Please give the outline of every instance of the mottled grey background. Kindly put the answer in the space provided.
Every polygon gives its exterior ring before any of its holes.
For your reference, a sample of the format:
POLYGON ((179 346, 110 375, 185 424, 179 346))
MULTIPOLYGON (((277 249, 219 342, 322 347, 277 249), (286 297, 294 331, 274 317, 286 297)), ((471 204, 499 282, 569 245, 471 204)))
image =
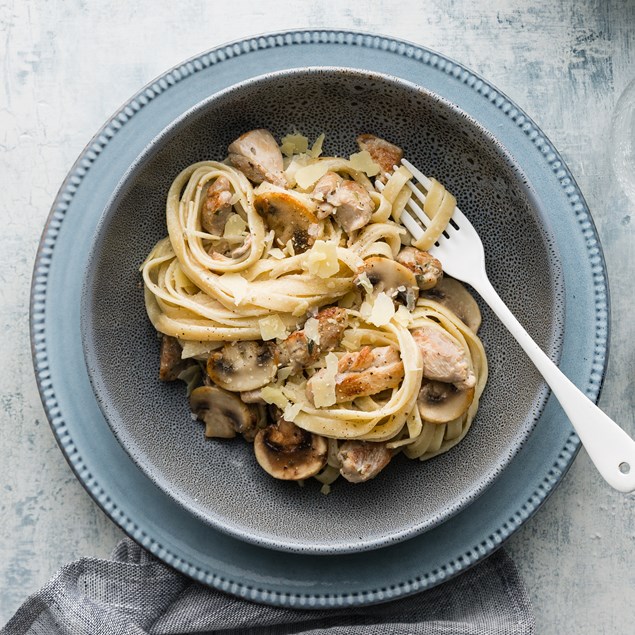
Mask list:
MULTIPOLYGON (((552 0, 492 0, 481 7, 472 0, 401 0, 396 11, 387 3, 344 0, 203 2, 51 0, 47 1, 0 0, 0 216, 0 349, 3 354, 0 389, 0 624, 4 624, 27 595, 43 584, 61 564, 81 556, 107 556, 121 534, 89 498, 66 465, 46 422, 33 378, 28 337, 28 301, 31 271, 39 236, 58 187, 80 151, 106 118, 145 83, 181 60, 229 40, 269 31, 300 27, 354 28, 411 40, 444 53, 487 77, 533 117, 565 157, 591 208, 605 250, 612 297, 612 339, 608 372, 600 405, 630 433, 635 434, 633 282, 634 268, 633 230, 635 206, 616 185, 611 168, 611 126, 615 103, 635 75, 635 3, 628 0, 552 0)), ((635 495, 621 496, 605 485, 582 450, 562 485, 542 508, 507 544, 528 586, 537 616, 538 634, 632 634, 635 599, 635 495)))

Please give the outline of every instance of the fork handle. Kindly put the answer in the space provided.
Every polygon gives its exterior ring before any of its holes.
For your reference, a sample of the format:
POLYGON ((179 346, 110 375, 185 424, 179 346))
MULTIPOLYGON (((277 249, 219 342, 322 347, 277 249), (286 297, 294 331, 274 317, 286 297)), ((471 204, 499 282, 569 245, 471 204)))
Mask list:
POLYGON ((563 408, 592 461, 602 476, 612 487, 621 492, 635 492, 635 441, 576 387, 538 346, 505 304, 487 278, 480 278, 469 282, 479 293, 518 342, 542 375, 563 408))

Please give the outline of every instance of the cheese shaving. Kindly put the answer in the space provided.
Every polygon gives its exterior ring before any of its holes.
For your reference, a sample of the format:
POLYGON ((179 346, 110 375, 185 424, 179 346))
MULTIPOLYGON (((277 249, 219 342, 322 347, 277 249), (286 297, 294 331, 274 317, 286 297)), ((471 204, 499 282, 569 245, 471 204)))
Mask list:
POLYGON ((384 293, 380 292, 377 296, 373 305, 368 321, 375 326, 380 327, 388 324, 395 314, 394 301, 384 293))
POLYGON ((204 341, 178 340, 182 347, 181 358, 186 359, 201 356, 207 356, 212 351, 222 347, 224 343, 219 341, 204 341))
POLYGON ((260 391, 260 395, 266 403, 275 405, 281 409, 284 409, 289 403, 288 399, 285 396, 280 388, 273 386, 264 386, 260 391))
POLYGON ((367 273, 365 271, 357 277, 358 285, 360 286, 369 294, 373 292, 373 286, 368 277, 367 273))
POLYGON ((318 345, 320 344, 319 321, 314 318, 309 318, 304 325, 303 329, 306 337, 313 342, 318 345))
POLYGON ((232 214, 227 220, 225 225, 223 237, 228 238, 241 237, 246 230, 248 226, 247 224, 239 214, 232 214))
POLYGON ((290 134, 282 138, 282 142, 280 149, 285 156, 290 157, 294 154, 299 154, 306 153, 308 149, 308 138, 298 133, 290 134))
POLYGON ((379 165, 374 162, 369 152, 365 150, 358 153, 355 153, 350 156, 350 160, 351 166, 355 169, 365 173, 369 177, 375 176, 380 173, 381 170, 379 165))
POLYGON ((332 276, 338 273, 340 267, 337 252, 337 247, 335 243, 318 240, 310 250, 306 252, 306 268, 309 273, 324 279, 332 276))
POLYGON ((293 422, 299 413, 302 409, 302 403, 297 403, 293 404, 289 403, 284 409, 283 413, 283 417, 286 421, 293 422))
POLYGON ((329 169, 329 164, 325 161, 320 162, 316 162, 300 168, 295 173, 295 180, 298 186, 304 190, 308 189, 318 181, 329 169))
POLYGON ((410 324, 412 320, 412 315, 408 309, 401 304, 395 314, 395 320, 402 326, 407 328, 410 324))
POLYGON ((287 330, 285 325, 279 315, 274 314, 258 320, 262 341, 266 341, 276 339, 283 339, 287 337, 287 330))
POLYGON ((223 284, 227 286, 233 296, 235 305, 238 306, 242 304, 248 293, 249 284, 247 280, 237 273, 224 273, 220 278, 223 284))
POLYGON ((308 152, 308 153, 312 158, 316 158, 320 156, 322 152, 323 144, 325 138, 325 134, 323 133, 318 136, 318 137, 312 147, 308 152))
POLYGON ((327 407, 336 403, 336 396, 335 392, 336 382, 336 378, 338 371, 338 357, 333 353, 329 353, 326 357, 326 369, 320 382, 316 382, 313 391, 313 401, 316 407, 327 407))

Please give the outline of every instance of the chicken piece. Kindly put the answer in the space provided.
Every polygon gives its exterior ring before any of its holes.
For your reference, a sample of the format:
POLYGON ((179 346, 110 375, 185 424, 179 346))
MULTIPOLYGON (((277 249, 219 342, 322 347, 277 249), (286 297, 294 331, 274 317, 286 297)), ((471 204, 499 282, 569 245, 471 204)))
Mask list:
POLYGON ((240 170, 251 180, 256 183, 267 181, 284 188, 287 184, 283 171, 283 157, 276 141, 269 131, 264 129, 256 129, 242 135, 228 146, 230 163, 240 170))
MULTIPOLYGON (((338 371, 335 377, 335 391, 336 403, 351 401, 358 397, 374 395, 385 390, 397 387, 404 377, 404 367, 396 348, 392 346, 378 347, 365 346, 359 351, 344 354, 338 361, 338 371)), ((306 389, 308 399, 314 404, 314 387, 320 382, 324 380, 326 369, 322 369, 309 379, 306 389)))
POLYGON ((399 165, 403 156, 403 150, 397 146, 372 134, 362 134, 357 137, 357 142, 360 150, 369 152, 374 162, 379 165, 382 171, 382 180, 385 181, 385 176, 394 172, 394 165, 399 165))
POLYGON ((443 276, 442 266, 440 261, 427 252, 418 249, 414 247, 405 247, 399 253, 396 258, 397 262, 403 265, 412 271, 415 275, 419 289, 423 290, 427 290, 436 286, 443 276))
POLYGON ((392 453, 383 442, 372 442, 352 440, 344 442, 337 453, 337 458, 340 463, 340 473, 348 482, 358 483, 367 481, 375 477, 381 470, 387 466, 392 457, 392 453))
POLYGON ((232 212, 232 207, 230 202, 232 198, 232 194, 229 180, 224 176, 219 176, 208 188, 201 212, 201 223, 203 230, 216 236, 222 236, 224 231, 226 222, 232 212))
POLYGON ((182 348, 177 339, 168 335, 162 334, 161 342, 159 378, 162 381, 174 381, 178 379, 178 375, 190 365, 190 360, 184 360, 181 358, 182 348))
POLYGON ((357 182, 344 179, 334 172, 327 172, 316 184, 311 196, 315 200, 321 202, 318 206, 318 216, 322 219, 332 213, 339 224, 348 234, 365 226, 370 220, 374 206, 373 202, 367 190, 357 182))
POLYGON ((423 361, 423 376, 428 379, 453 384, 460 390, 468 389, 474 387, 476 383, 476 379, 471 367, 465 350, 449 335, 439 327, 431 326, 424 326, 413 331, 412 335, 421 352, 423 361))
POLYGON ((321 354, 331 351, 337 347, 341 341, 344 331, 348 324, 348 316, 346 310, 336 307, 329 307, 319 312, 315 317, 318 322, 318 343, 307 337, 303 329, 294 332, 280 344, 280 362, 282 366, 291 364, 296 369, 305 368, 318 360, 321 354))

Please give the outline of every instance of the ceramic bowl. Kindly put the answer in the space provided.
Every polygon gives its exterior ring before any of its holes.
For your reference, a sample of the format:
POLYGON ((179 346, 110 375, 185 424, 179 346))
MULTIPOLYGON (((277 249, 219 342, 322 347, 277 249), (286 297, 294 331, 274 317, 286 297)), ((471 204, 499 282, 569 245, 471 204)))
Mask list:
POLYGON ((356 486, 339 479, 328 496, 320 493, 319 484, 308 481, 304 487, 270 478, 257 464, 251 446, 242 440, 212 440, 204 438, 202 425, 191 419, 183 383, 162 384, 158 379, 159 340, 146 315, 139 266, 156 241, 165 236, 165 199, 172 180, 186 166, 199 160, 223 160, 230 142, 247 130, 263 126, 278 138, 296 129, 312 139, 325 132, 324 154, 347 156, 357 150, 355 139, 360 132, 371 132, 400 145, 413 163, 445 184, 477 228, 485 246, 488 271, 495 287, 541 347, 555 358, 559 355, 563 312, 560 265, 545 218, 519 165, 490 132, 448 101, 421 87, 386 75, 348 69, 323 67, 287 70, 258 77, 217 93, 183 114, 152 141, 125 174, 106 207, 93 240, 90 262, 85 275, 81 313, 84 354, 92 386, 104 415, 122 446, 155 484, 193 514, 214 527, 246 541, 280 550, 324 554, 344 553, 377 548, 419 534, 443 522, 473 501, 500 475, 531 432, 546 400, 547 390, 536 370, 492 313, 482 305, 483 323, 480 333, 488 355, 490 375, 477 416, 465 440, 445 454, 424 463, 398 456, 376 479, 356 486))

